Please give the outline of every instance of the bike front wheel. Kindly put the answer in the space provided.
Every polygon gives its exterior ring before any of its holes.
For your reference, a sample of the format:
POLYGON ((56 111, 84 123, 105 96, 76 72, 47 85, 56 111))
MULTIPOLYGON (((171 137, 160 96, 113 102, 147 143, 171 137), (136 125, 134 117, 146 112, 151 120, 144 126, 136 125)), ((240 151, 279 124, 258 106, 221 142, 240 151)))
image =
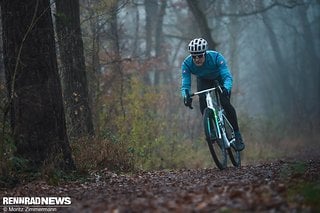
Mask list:
MULTIPOLYGON (((234 149, 234 148, 231 144, 227 149, 227 151, 229 155, 231 161, 233 165, 233 166, 238 167, 242 166, 241 165, 241 159, 240 152, 234 149)), ((232 126, 226 117, 224 113, 223 114, 223 123, 225 127, 225 132, 228 140, 234 142, 235 139, 234 134, 235 136, 234 131, 232 126)))
POLYGON ((221 136, 219 139, 218 132, 219 130, 217 122, 215 121, 215 117, 214 113, 212 109, 206 108, 204 111, 203 116, 204 128, 207 144, 208 142, 209 149, 213 159, 218 168, 221 170, 225 169, 227 166, 227 153, 224 142, 221 136))

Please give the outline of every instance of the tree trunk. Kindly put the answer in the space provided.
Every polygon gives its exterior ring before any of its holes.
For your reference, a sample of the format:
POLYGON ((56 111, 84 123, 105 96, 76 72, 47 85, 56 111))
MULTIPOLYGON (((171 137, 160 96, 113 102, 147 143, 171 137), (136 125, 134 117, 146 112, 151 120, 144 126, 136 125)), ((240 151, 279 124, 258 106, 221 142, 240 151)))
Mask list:
MULTIPOLYGON (((318 132, 317 127, 320 127, 320 123, 319 119, 314 119, 314 118, 320 118, 320 77, 319 54, 317 54, 317 48, 316 39, 314 37, 311 26, 313 26, 309 23, 307 11, 309 6, 305 5, 298 9, 298 14, 301 24, 303 35, 302 37, 304 42, 305 52, 302 57, 300 54, 297 58, 303 58, 303 69, 300 73, 299 80, 301 85, 299 89, 300 89, 301 96, 305 104, 304 111, 306 111, 309 117, 305 118, 309 120, 312 124, 312 127, 310 127, 314 132, 318 132)), ((319 33, 319 27, 317 31, 319 33)))
POLYGON ((83 50, 82 34, 81 33, 79 11, 79 0, 65 0, 63 1, 56 1, 56 7, 57 11, 56 18, 56 26, 58 37, 60 55, 62 66, 62 83, 68 131, 70 138, 79 138, 85 136, 90 136, 94 135, 94 131, 91 110, 89 103, 88 87, 83 50))
POLYGON ((288 112, 288 110, 285 106, 292 105, 289 101, 292 101, 290 90, 292 90, 288 81, 288 78, 286 74, 287 69, 286 64, 286 62, 281 51, 281 48, 274 30, 274 27, 272 26, 272 22, 266 13, 262 13, 262 20, 266 28, 267 32, 266 36, 270 41, 272 52, 273 53, 276 66, 278 68, 277 70, 273 70, 272 74, 268 75, 273 77, 270 87, 273 87, 275 92, 276 92, 273 96, 279 98, 275 101, 280 105, 281 110, 287 111, 282 113, 284 113, 288 112))
POLYGON ((155 26, 157 21, 157 16, 156 16, 158 9, 158 4, 157 0, 145 0, 144 2, 145 6, 146 20, 146 55, 147 59, 151 57, 152 55, 151 53, 152 51, 155 26))
POLYGON ((82 5, 87 10, 89 17, 93 17, 88 20, 89 22, 89 26, 87 29, 87 33, 91 34, 90 39, 89 49, 86 56, 87 62, 87 68, 88 88, 90 92, 90 102, 92 103, 91 108, 92 115, 94 124, 97 128, 96 127, 95 132, 98 136, 100 131, 99 126, 99 114, 98 112, 99 104, 98 104, 101 93, 101 80, 100 76, 101 68, 99 53, 101 42, 100 34, 101 28, 105 25, 100 25, 99 17, 95 15, 94 9, 92 8, 95 3, 90 1, 86 1, 86 4, 82 5))
MULTIPOLYGON (((155 49, 156 57, 160 62, 162 64, 161 68, 156 69, 155 71, 155 75, 154 84, 159 86, 161 77, 163 77, 163 73, 165 68, 165 62, 166 58, 164 56, 164 42, 163 25, 163 21, 167 4, 167 0, 162 0, 161 3, 158 13, 156 25, 155 40, 155 49)), ((169 73, 165 73, 168 75, 169 75, 169 73)))
POLYGON ((199 2, 197 1, 191 0, 187 0, 188 5, 195 19, 198 24, 200 31, 202 35, 201 37, 207 40, 209 49, 215 49, 217 48, 217 44, 214 41, 211 35, 211 31, 210 29, 205 15, 201 10, 199 6, 199 2))
POLYGON ((45 163, 52 164, 62 169, 67 169, 74 168, 71 151, 67 137, 61 90, 61 86, 58 73, 52 21, 49 0, 3 0, 1 3, 1 9, 3 30, 4 50, 4 59, 6 80, 11 107, 13 136, 17 151, 17 155, 28 160, 30 167, 38 169, 45 163))
MULTIPOLYGON (((145 28, 146 32, 146 46, 145 59, 148 60, 152 58, 152 56, 154 32, 157 19, 156 15, 158 10, 158 4, 157 0, 145 0, 144 2, 145 6, 146 20, 146 24, 145 28)), ((144 80, 146 84, 152 84, 153 82, 154 74, 154 70, 148 70, 143 77, 144 80)))
POLYGON ((120 44, 120 40, 118 30, 118 18, 117 16, 118 0, 114 1, 111 7, 110 27, 109 31, 110 39, 110 48, 112 57, 111 58, 112 64, 110 68, 112 73, 113 79, 111 84, 113 84, 113 89, 118 95, 119 98, 117 102, 120 106, 120 112, 125 118, 125 113, 123 100, 125 85, 124 73, 123 72, 121 63, 120 44))

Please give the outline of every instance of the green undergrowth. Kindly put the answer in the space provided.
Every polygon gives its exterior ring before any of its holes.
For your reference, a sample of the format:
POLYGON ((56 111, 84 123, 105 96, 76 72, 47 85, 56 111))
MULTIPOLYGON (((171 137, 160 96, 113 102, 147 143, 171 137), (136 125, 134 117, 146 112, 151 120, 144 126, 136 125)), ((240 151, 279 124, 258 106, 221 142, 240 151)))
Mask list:
POLYGON ((289 178, 293 176, 302 176, 307 169, 307 165, 308 166, 306 162, 298 161, 297 162, 287 163, 284 165, 280 172, 280 177, 283 178, 289 178))
POLYGON ((148 143, 142 148, 133 146, 129 143, 125 143, 117 140, 116 141, 112 141, 105 139, 91 139, 90 141, 82 140, 72 144, 73 155, 78 172, 86 172, 94 170, 102 170, 106 169, 113 172, 120 173, 132 172, 136 171, 145 170, 171 169, 180 168, 197 168, 213 166, 213 164, 207 144, 200 140, 195 142, 186 141, 182 144, 178 142, 174 141, 155 140, 148 143))
POLYGON ((298 198, 298 200, 302 198, 303 199, 305 204, 311 207, 314 211, 319 212, 320 210, 320 202, 319 204, 320 196, 320 182, 319 180, 315 182, 302 182, 290 187, 287 193, 288 200, 292 202, 295 202, 298 198))
POLYGON ((294 205, 299 202, 303 202, 305 204, 305 208, 309 208, 313 211, 319 212, 320 208, 320 202, 319 204, 320 196, 320 180, 313 180, 305 179, 304 176, 308 169, 308 165, 306 162, 298 161, 296 162, 288 163, 284 165, 280 172, 280 177, 286 181, 287 181, 288 188, 286 193, 288 202, 294 205))

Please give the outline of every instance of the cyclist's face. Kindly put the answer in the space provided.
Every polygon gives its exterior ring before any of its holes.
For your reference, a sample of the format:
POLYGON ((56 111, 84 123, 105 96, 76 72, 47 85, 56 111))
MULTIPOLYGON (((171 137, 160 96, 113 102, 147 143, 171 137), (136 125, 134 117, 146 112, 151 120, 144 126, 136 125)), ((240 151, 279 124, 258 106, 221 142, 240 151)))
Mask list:
POLYGON ((196 66, 202 66, 205 61, 205 53, 204 53, 200 55, 192 55, 193 62, 194 62, 196 66))

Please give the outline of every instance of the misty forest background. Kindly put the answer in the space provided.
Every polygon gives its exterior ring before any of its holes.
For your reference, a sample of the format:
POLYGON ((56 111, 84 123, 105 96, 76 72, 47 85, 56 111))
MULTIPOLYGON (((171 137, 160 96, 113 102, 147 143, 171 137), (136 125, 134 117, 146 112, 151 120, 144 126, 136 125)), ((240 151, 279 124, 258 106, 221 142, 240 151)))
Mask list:
MULTIPOLYGON (((32 167, 56 168, 59 158, 82 171, 103 168, 119 171, 205 167, 212 167, 213 163, 203 135, 203 130, 197 97, 194 101, 194 111, 184 107, 180 92, 181 75, 180 64, 188 54, 187 49, 188 42, 195 37, 203 37, 207 39, 211 48, 224 54, 234 78, 234 84, 232 92, 232 102, 237 111, 241 130, 247 147, 242 153, 243 164, 276 158, 319 143, 320 117, 320 2, 316 0, 256 0, 226 1, 208 0, 203 1, 181 0, 107 0, 29 1, 23 6, 16 1, 1 0, 0 81, 1 173, 5 175, 32 167), (46 63, 47 57, 40 58, 49 48, 42 48, 51 38, 54 49, 50 53, 51 63, 46 63), (60 79, 51 86, 41 87, 42 76, 60 79), (58 110, 63 102, 63 110, 58 110), (29 9, 22 14, 24 7, 29 9), (47 22, 42 21, 45 16, 47 22), (55 138, 56 131, 59 136, 55 138)), ((195 92, 195 81, 192 88, 195 92)))

